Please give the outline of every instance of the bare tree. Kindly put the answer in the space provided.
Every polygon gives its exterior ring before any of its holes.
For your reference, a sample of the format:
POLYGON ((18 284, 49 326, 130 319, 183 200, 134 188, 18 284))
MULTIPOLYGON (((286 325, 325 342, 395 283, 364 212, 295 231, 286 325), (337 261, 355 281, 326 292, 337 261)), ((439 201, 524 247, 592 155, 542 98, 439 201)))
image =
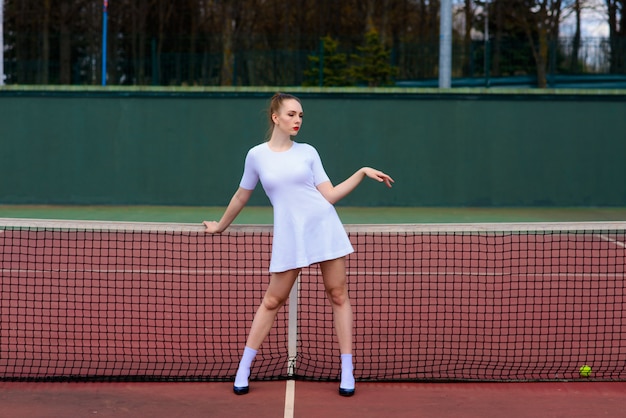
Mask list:
POLYGON ((494 36, 493 55, 492 62, 492 66, 493 74, 497 76, 501 75, 501 67, 500 67, 502 52, 502 43, 504 28, 504 5, 500 2, 495 2, 493 9, 495 20, 495 26, 496 30, 494 36))
POLYGON ((616 73, 626 71, 626 59, 623 51, 626 47, 626 0, 606 0, 608 17, 609 31, 610 57, 610 73, 616 73))
POLYGON ((79 16, 81 11, 85 6, 86 0, 58 0, 56 9, 55 18, 58 26, 59 38, 59 82, 62 84, 71 84, 72 80, 72 50, 73 46, 72 39, 72 34, 84 30, 85 26, 85 22, 80 20, 76 21, 79 16))
POLYGON ((42 39, 41 53, 42 59, 40 62, 40 76, 39 83, 44 84, 49 84, 50 49, 51 4, 51 0, 44 0, 43 5, 42 25, 41 29, 42 39))
MULTIPOLYGON (((432 78, 437 74, 440 0, 434 0, 260 0, 117 0, 109 6, 108 75, 111 84, 200 84, 293 85, 302 82, 308 55, 320 52, 320 38, 330 36, 339 42, 339 51, 349 56, 365 43, 366 33, 375 27, 383 45, 392 51, 391 64, 398 67, 400 79, 432 78)), ((100 75, 102 20, 102 2, 91 0, 5 0, 5 34, 8 83, 98 83, 100 75)), ((494 75, 529 73, 536 70, 540 86, 545 86, 549 65, 550 45, 557 40, 560 22, 566 12, 575 17, 577 29, 573 38, 570 71, 580 68, 578 49, 582 48, 581 11, 590 4, 585 0, 457 0, 467 23, 465 29, 454 33, 455 38, 463 41, 465 53, 455 65, 456 71, 469 75, 471 66, 471 29, 481 30, 481 3, 489 6, 489 25, 493 43, 491 70, 494 75)), ((611 40, 611 72, 624 70, 623 46, 626 0, 605 0, 611 40)))
POLYGON ((570 66, 570 71, 575 72, 579 70, 579 53, 581 45, 581 24, 582 4, 583 0, 575 0, 572 6, 574 11, 575 19, 575 30, 572 47, 570 66))
POLYGON ((463 41, 464 49, 463 62, 462 66, 466 74, 470 74, 470 70, 472 57, 470 55, 472 40, 472 31, 475 14, 475 7, 473 6, 474 0, 464 0, 464 6, 463 10, 465 26, 464 27, 463 41))
POLYGON ((252 26, 250 21, 254 21, 258 7, 262 7, 262 5, 257 5, 255 0, 215 0, 215 24, 221 26, 222 61, 220 83, 222 85, 231 85, 236 82, 235 75, 235 68, 236 50, 242 31, 252 26))
POLYGON ((561 0, 528 0, 518 3, 518 16, 525 32, 532 51, 536 66, 537 84, 538 88, 543 88, 547 87, 548 62, 551 44, 558 39, 559 27, 561 16, 561 0))

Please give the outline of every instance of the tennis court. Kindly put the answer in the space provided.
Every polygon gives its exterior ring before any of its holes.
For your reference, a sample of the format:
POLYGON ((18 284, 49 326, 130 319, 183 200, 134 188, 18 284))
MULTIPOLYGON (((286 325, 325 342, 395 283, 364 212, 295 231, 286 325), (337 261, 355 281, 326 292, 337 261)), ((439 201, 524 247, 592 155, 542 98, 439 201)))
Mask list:
POLYGON ((195 225, 17 221, 3 220, 2 359, 2 416, 138 416, 232 416, 252 413, 256 416, 376 416, 392 413, 398 416, 590 416, 617 415, 624 402, 626 350, 623 316, 626 241, 623 222, 512 224, 444 224, 347 226, 357 252, 347 264, 355 315, 358 394, 351 400, 336 396, 338 373, 331 315, 325 303, 316 268, 304 269, 295 300, 297 317, 296 354, 288 325, 295 310, 285 308, 254 366, 250 395, 241 398, 231 394, 232 378, 251 318, 262 294, 270 239, 268 226, 236 227, 227 235, 207 237, 195 225), (591 377, 581 378, 577 370, 587 362, 594 367, 591 377))
POLYGON ((336 395, 336 383, 308 382, 295 382, 294 415, 285 414, 286 382, 257 382, 248 395, 239 397, 232 393, 232 384, 225 383, 13 383, 2 382, 0 386, 0 416, 12 417, 46 418, 53 417, 184 417, 188 418, 253 416, 258 417, 280 417, 284 416, 307 417, 379 417, 384 416, 407 417, 474 417, 478 418, 513 417, 569 417, 573 418, 616 417, 623 415, 626 387, 624 382, 602 383, 393 383, 358 383, 358 394, 351 398, 343 398, 336 395))

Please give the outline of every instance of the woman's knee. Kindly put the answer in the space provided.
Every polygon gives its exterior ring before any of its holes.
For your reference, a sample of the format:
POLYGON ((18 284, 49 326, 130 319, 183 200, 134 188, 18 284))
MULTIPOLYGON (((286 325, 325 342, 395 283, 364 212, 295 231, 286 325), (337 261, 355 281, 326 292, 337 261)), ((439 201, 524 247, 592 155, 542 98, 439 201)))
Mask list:
POLYGON ((349 301, 347 286, 343 284, 343 286, 334 287, 326 290, 327 295, 329 299, 332 304, 338 306, 342 306, 349 301))
POLYGON ((297 278, 300 271, 300 268, 279 273, 273 273, 270 280, 270 284, 265 294, 261 305, 266 309, 271 311, 279 309, 285 304, 289 296, 291 289, 297 278))
POLYGON ((267 310, 271 311, 280 309, 285 303, 287 298, 284 298, 279 296, 268 294, 266 294, 263 299, 263 305, 267 310))

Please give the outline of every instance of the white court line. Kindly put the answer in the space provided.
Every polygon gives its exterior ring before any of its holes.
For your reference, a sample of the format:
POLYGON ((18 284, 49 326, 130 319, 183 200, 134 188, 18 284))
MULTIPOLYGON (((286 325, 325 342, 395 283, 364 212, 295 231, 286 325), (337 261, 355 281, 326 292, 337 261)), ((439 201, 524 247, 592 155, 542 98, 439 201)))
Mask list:
POLYGON ((294 418, 295 402, 295 380, 288 380, 286 383, 285 406, 284 414, 284 418, 294 418))
POLYGON ((599 235, 600 238, 604 240, 614 244, 617 246, 624 248, 626 248, 626 243, 613 239, 605 235, 599 235))

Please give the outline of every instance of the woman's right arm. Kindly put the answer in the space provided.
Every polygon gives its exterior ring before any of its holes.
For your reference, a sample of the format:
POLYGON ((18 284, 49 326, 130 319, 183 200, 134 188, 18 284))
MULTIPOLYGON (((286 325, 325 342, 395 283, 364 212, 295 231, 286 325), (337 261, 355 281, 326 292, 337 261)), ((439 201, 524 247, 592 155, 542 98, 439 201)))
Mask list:
POLYGON ((203 223, 206 227, 206 232, 211 233, 221 233, 232 223, 247 203, 253 191, 254 190, 249 190, 239 187, 231 199, 231 200, 222 217, 219 222, 211 221, 204 221, 203 223))

